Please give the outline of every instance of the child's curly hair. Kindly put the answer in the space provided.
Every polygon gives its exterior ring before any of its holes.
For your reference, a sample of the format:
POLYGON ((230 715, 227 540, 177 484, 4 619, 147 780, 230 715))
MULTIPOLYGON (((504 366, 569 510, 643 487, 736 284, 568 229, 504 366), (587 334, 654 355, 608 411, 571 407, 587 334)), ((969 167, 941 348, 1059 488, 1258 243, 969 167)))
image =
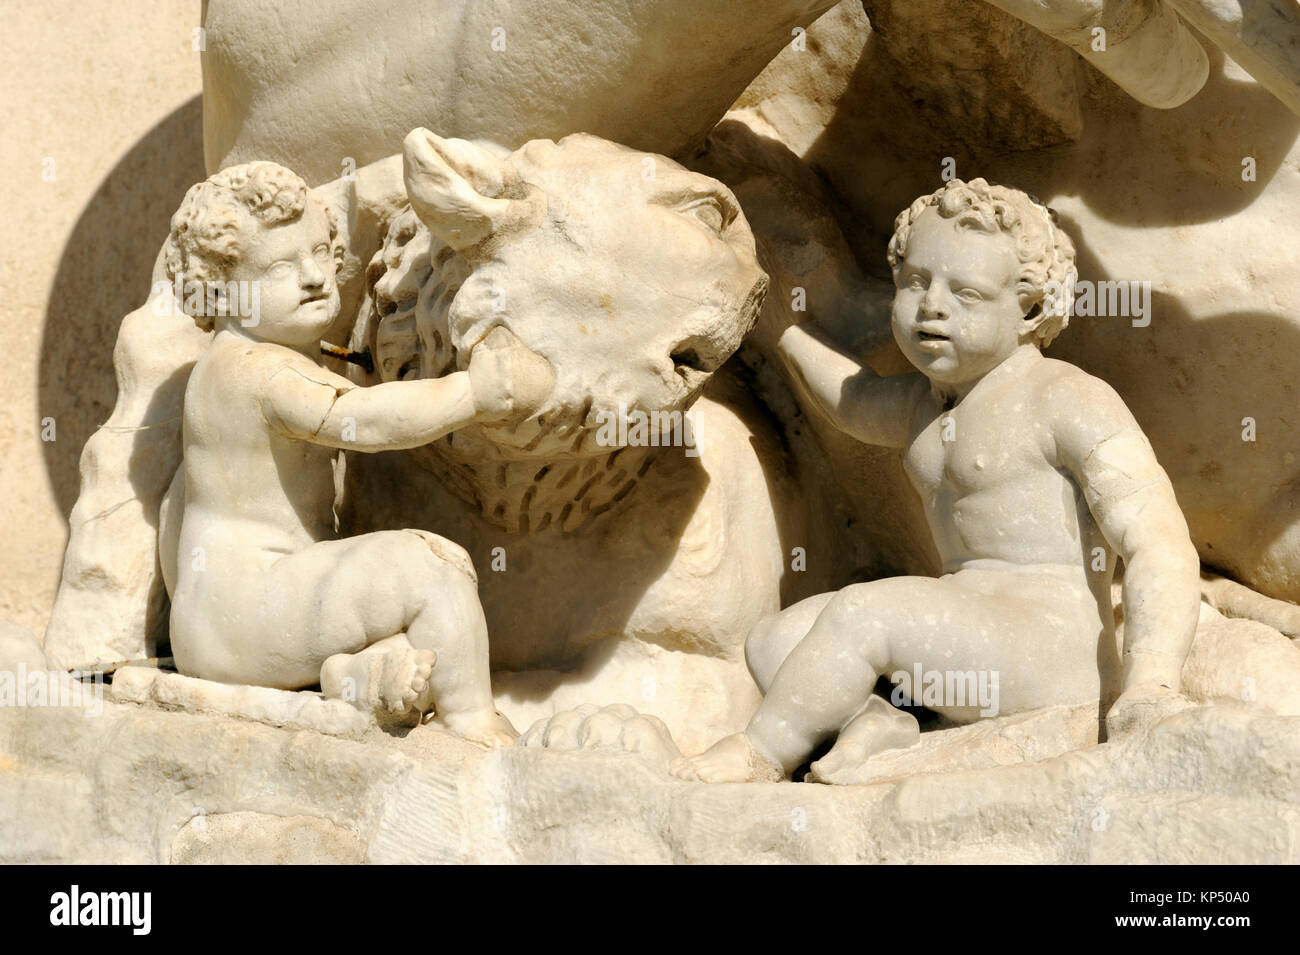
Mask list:
POLYGON ((1071 298, 1077 277, 1074 246, 1068 235, 1058 226, 1056 212, 1025 192, 998 185, 991 185, 981 177, 967 182, 952 180, 932 194, 919 198, 896 218, 895 230, 888 247, 887 256, 890 267, 896 274, 901 266, 912 226, 918 217, 932 207, 944 218, 956 218, 957 224, 992 233, 1000 230, 1013 238, 1022 270, 1016 287, 1027 317, 1044 314, 1034 333, 1040 347, 1046 347, 1068 324, 1071 298))
MULTIPOLYGON (((257 161, 226 168, 190 188, 172 218, 164 256, 169 281, 196 282, 208 286, 226 282, 240 257, 247 215, 267 227, 294 221, 304 213, 310 193, 306 182, 289 168, 267 161, 257 161)), ((331 210, 322 203, 329 221, 331 247, 335 246, 338 234, 337 222, 331 210)), ((213 328, 212 314, 197 314, 194 319, 205 331, 213 328)), ((333 248, 336 259, 340 250, 333 248)))

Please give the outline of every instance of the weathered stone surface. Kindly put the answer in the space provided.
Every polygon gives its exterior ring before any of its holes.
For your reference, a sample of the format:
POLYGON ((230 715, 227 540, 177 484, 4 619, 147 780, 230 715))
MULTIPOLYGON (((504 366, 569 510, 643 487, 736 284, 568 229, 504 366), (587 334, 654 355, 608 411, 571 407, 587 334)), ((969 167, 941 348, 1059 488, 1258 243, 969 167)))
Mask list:
POLYGON ((1253 78, 1296 113, 1300 115, 1300 46, 1295 41, 1295 33, 1300 27, 1300 12, 1292 5, 1281 3, 1258 3, 1251 0, 1165 0, 1171 8, 1249 72, 1253 78))
POLYGON ((1099 706, 1090 704, 1076 707, 1059 706, 922 734, 920 743, 910 748, 889 750, 872 757, 854 771, 840 775, 832 780, 813 780, 846 784, 863 784, 916 776, 1036 762, 1097 744, 1103 735, 1099 706))
POLYGON ((407 130, 424 125, 458 138, 487 139, 512 149, 529 140, 586 132, 642 149, 674 155, 698 143, 766 62, 835 0, 620 0, 597 8, 564 0, 485 5, 468 0, 430 4, 422 0, 403 0, 377 9, 363 0, 343 0, 324 7, 309 0, 290 0, 273 8, 246 0, 222 0, 207 5, 206 28, 204 134, 208 170, 255 159, 272 159, 296 169, 315 185, 339 177, 346 157, 357 167, 394 153, 407 130))
POLYGON ((1083 131, 1078 57, 1069 48, 989 4, 963 2, 959 0, 923 0, 919 3, 894 0, 863 0, 871 26, 872 42, 878 42, 887 56, 872 55, 871 61, 911 95, 916 114, 947 128, 966 145, 976 150, 1041 148, 1079 139, 1083 131))
POLYGON ((303 861, 321 859, 380 862, 1065 862, 1182 863, 1220 861, 1300 862, 1300 722, 1239 703, 1196 708, 1169 718, 1145 734, 1035 762, 933 774, 859 787, 792 783, 707 786, 674 780, 633 756, 592 751, 571 753, 515 748, 489 752, 438 749, 445 735, 426 727, 401 739, 361 742, 182 712, 168 712, 109 701, 98 719, 59 710, 0 710, 0 858, 7 862, 303 861))
POLYGON ((41 643, 25 628, 6 620, 0 620, 0 671, 14 671, 21 665, 29 671, 45 669, 46 662, 41 643))
POLYGON ((165 709, 179 709, 249 720, 293 730, 310 729, 323 734, 359 739, 374 723, 373 719, 345 702, 321 698, 319 694, 306 691, 294 692, 254 686, 223 684, 140 666, 128 666, 115 672, 111 687, 112 698, 121 702, 153 704, 165 709))
POLYGON ((1191 652, 1183 667, 1183 675, 1191 693, 1201 700, 1234 700, 1256 703, 1281 715, 1300 716, 1300 655, 1295 644, 1271 628, 1253 620, 1227 618, 1203 603, 1200 622, 1191 652))
POLYGON ((173 864, 295 865, 354 864, 364 861, 364 849, 355 832, 313 815, 284 816, 255 812, 238 811, 227 813, 197 815, 177 832, 171 843, 168 861, 173 864))

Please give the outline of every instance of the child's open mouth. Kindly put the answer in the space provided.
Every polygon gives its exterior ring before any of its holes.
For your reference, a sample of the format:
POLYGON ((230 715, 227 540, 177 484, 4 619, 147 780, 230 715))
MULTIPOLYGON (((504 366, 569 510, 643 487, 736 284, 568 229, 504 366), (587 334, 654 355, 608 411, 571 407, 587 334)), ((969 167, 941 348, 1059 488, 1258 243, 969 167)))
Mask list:
POLYGON ((921 341, 948 341, 950 337, 942 334, 918 330, 918 336, 921 341))

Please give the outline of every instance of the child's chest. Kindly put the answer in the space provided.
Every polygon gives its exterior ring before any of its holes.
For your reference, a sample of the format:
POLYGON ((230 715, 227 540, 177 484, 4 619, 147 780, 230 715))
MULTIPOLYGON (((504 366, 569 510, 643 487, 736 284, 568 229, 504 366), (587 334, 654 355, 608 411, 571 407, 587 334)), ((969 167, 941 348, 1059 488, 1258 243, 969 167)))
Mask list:
POLYGON ((948 409, 936 400, 932 405, 918 409, 912 423, 911 439, 904 456, 904 470, 924 498, 942 489, 964 495, 1022 481, 1036 474, 1054 471, 1044 452, 1043 431, 1031 408, 1018 404, 965 402, 948 409))

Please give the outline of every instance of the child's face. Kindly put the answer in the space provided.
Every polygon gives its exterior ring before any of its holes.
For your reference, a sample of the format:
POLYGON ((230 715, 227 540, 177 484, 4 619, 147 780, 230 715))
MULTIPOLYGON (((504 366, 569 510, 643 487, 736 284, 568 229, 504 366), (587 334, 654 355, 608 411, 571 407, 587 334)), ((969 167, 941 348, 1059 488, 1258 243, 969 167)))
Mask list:
POLYGON ((895 339, 910 362, 932 380, 949 385, 971 384, 1015 352, 1025 333, 1024 313, 1016 289, 1020 266, 1011 236, 1001 232, 990 234, 956 224, 956 219, 946 219, 930 208, 914 222, 901 267, 896 271, 892 323, 895 339))
POLYGON ((317 202, 308 201, 302 215, 295 221, 270 227, 254 224, 247 248, 232 272, 231 279, 256 283, 256 316, 235 320, 245 333, 256 339, 291 346, 313 345, 318 342, 337 316, 340 307, 327 215, 317 202))

